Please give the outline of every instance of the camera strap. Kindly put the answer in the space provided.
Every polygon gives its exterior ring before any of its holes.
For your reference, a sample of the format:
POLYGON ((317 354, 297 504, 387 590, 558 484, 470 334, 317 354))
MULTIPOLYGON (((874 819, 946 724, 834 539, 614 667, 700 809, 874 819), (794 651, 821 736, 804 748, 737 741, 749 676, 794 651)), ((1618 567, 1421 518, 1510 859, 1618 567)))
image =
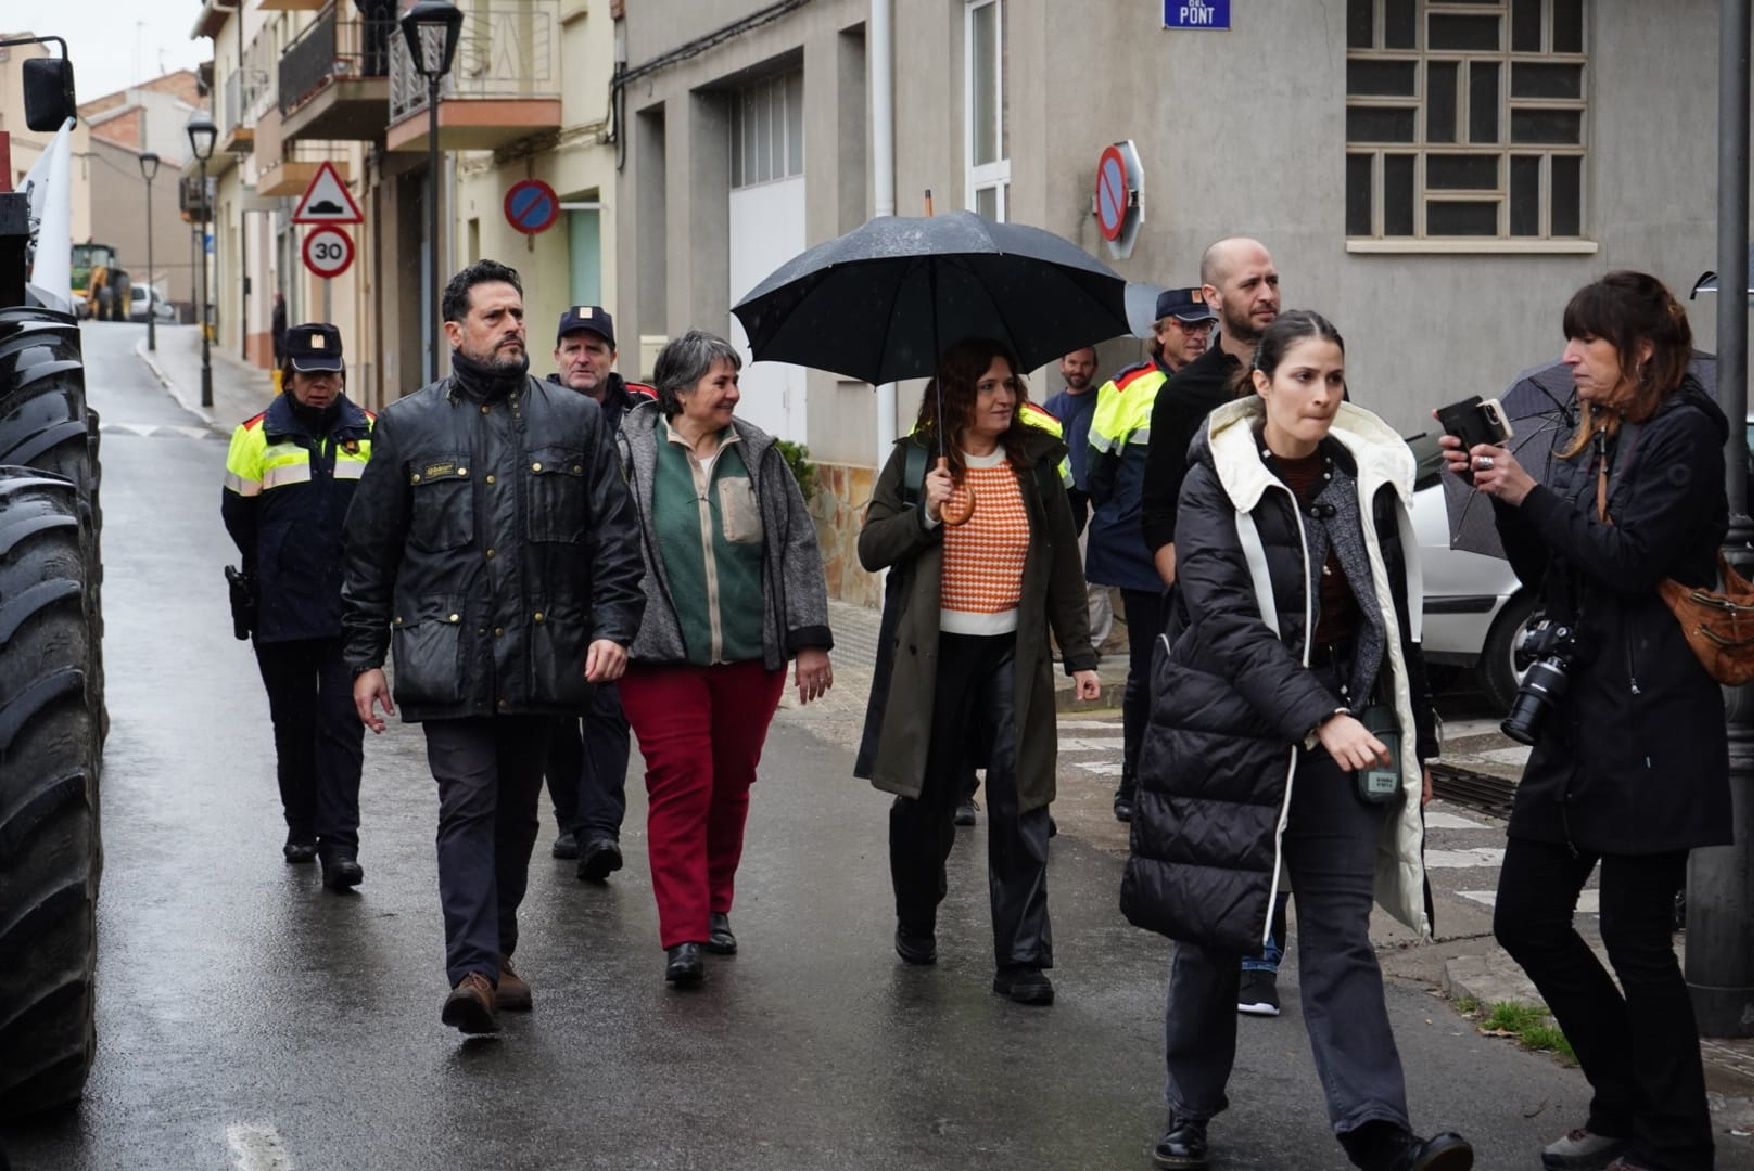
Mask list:
POLYGON ((1596 503, 1598 520, 1605 524, 1613 524, 1607 508, 1613 472, 1612 465, 1618 463, 1622 470, 1629 464, 1643 426, 1635 422, 1623 422, 1615 447, 1614 458, 1610 458, 1606 445, 1605 430, 1598 430, 1596 439, 1597 451, 1596 503))

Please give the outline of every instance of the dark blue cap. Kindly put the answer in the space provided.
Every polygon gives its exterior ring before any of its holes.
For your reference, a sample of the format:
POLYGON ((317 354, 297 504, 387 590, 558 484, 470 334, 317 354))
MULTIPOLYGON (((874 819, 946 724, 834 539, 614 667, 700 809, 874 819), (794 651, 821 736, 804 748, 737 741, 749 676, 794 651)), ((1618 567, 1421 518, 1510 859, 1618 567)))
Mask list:
POLYGON ((1201 286, 1167 289, 1158 296, 1155 309, 1155 319, 1160 320, 1172 316, 1184 322, 1212 321, 1217 319, 1218 315, 1206 300, 1201 286))
POLYGON ((603 337, 611 348, 615 347, 612 315, 600 306, 572 306, 561 315, 557 330, 556 343, 570 334, 587 331, 596 333, 603 337))
POLYGON ((327 323, 305 323, 292 326, 286 331, 285 352, 293 370, 299 372, 339 372, 344 369, 341 333, 335 325, 327 323))

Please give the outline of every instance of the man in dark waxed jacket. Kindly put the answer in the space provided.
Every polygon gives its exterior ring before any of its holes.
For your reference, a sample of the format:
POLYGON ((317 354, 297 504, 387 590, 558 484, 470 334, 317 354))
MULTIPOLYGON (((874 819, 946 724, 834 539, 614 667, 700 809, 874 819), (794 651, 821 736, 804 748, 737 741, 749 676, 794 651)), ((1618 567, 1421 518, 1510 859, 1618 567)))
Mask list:
POLYGON ((355 673, 354 698, 361 720, 376 733, 399 702, 405 720, 422 722, 441 803, 437 846, 450 990, 442 1019, 465 1032, 494 1031, 496 1009, 529 1010, 530 988, 509 966, 537 823, 536 807, 549 731, 557 716, 580 714, 591 704, 594 686, 618 678, 644 609, 637 524, 600 409, 589 397, 533 379, 528 372, 521 290, 516 271, 484 259, 455 274, 443 294, 444 329, 452 347, 453 374, 389 406, 378 419, 374 458, 356 493, 346 524, 345 655, 355 673), (383 669, 387 649, 395 664, 394 703, 383 669))

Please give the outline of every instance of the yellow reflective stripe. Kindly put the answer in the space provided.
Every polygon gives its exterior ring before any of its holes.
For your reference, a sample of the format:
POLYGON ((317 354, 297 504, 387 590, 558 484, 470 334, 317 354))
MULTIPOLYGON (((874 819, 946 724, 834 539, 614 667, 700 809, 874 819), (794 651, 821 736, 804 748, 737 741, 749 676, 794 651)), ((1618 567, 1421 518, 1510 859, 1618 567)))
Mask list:
POLYGON ((258 482, 246 480, 235 473, 229 471, 224 474, 225 489, 245 498, 252 498, 259 494, 263 486, 258 482))
POLYGON ((1058 469, 1062 480, 1069 488, 1074 483, 1072 471, 1068 456, 1061 459, 1058 469))
POLYGON ((237 484, 251 486, 252 490, 246 492, 243 487, 232 488, 241 495, 252 496, 260 489, 265 443, 259 427, 252 429, 239 424, 232 433, 226 460, 227 487, 232 487, 234 479, 237 484))
POLYGON ((1126 390, 1122 391, 1112 380, 1101 386, 1093 413, 1090 434, 1091 446, 1104 454, 1113 451, 1128 443, 1148 443, 1151 414, 1157 392, 1167 380, 1160 371, 1152 371, 1131 380, 1126 390))
POLYGON ((366 462, 359 460, 342 460, 338 459, 333 472, 334 478, 338 480, 352 479, 356 480, 362 477, 366 466, 366 462))
POLYGON ((1056 437, 1063 437, 1064 428, 1058 419, 1045 409, 1031 405, 1019 407, 1018 413, 1024 423, 1046 432, 1056 437))
POLYGON ((311 470, 308 460, 300 462, 284 462, 268 467, 265 472, 262 487, 266 490, 307 482, 311 479, 311 470))

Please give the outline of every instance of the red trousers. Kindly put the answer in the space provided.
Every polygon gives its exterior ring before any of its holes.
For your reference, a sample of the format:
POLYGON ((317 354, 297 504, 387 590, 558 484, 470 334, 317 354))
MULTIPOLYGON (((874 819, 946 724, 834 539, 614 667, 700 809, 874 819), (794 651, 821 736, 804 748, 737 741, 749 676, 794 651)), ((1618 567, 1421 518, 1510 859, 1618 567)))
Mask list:
POLYGON ((629 667, 620 684, 622 703, 646 763, 650 871, 659 912, 661 947, 708 940, 709 913, 728 913, 733 903, 735 875, 742 851, 749 799, 767 732, 785 684, 785 669, 767 671, 759 660, 705 667, 629 667))

